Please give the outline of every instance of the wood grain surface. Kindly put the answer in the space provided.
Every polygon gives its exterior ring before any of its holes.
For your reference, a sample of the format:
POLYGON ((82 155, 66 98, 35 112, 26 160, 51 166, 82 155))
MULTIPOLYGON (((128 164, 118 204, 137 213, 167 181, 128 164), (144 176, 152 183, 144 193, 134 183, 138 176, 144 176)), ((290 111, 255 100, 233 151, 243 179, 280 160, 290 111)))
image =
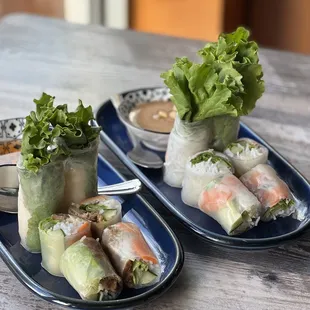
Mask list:
MULTIPOLYGON (((112 94, 138 87, 163 85, 158 75, 171 65, 175 57, 186 55, 194 59, 196 50, 203 46, 203 42, 125 31, 110 30, 97 26, 84 26, 69 24, 60 20, 24 15, 12 15, 0 20, 0 119, 27 115, 33 107, 32 99, 39 96, 42 90, 55 95, 57 100, 74 106, 79 98, 96 108, 112 94)), ((296 240, 275 249, 256 252, 231 250, 217 247, 201 240, 175 220, 152 195, 144 191, 145 196, 163 216, 179 237, 184 247, 186 259, 182 274, 170 291, 151 304, 145 304, 137 309, 143 310, 160 309, 222 310, 235 309, 245 310, 286 309, 310 309, 310 232, 296 240)), ((310 57, 289 53, 262 49, 260 55, 265 74, 266 92, 251 115, 242 119, 250 126, 288 159, 310 180, 310 57)), ((0 310, 23 309, 60 309, 60 307, 47 303, 30 292, 13 276, 4 263, 0 261, 0 310)), ((123 173, 130 177, 130 172, 102 145, 101 152, 123 173)))

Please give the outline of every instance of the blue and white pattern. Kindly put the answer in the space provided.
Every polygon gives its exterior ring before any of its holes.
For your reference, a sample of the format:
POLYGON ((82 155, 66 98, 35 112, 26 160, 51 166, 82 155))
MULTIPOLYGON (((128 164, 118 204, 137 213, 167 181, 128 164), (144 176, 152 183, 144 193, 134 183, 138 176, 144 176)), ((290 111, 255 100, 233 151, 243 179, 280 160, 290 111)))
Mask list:
POLYGON ((23 118, 16 118, 12 119, 0 120, 0 142, 10 141, 13 140, 17 139, 21 139, 22 135, 22 131, 24 127, 25 123, 25 119, 23 118))

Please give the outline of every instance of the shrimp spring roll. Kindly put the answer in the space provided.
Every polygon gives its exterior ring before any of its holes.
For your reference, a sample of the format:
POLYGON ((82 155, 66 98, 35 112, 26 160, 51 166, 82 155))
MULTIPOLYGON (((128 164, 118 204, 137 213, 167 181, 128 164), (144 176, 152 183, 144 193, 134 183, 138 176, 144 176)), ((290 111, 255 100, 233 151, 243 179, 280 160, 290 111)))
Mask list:
POLYGON ((218 177, 225 174, 234 172, 232 165, 227 157, 224 155, 211 149, 206 151, 198 153, 188 159, 185 170, 185 173, 183 183, 183 187, 181 193, 182 201, 186 204, 190 206, 198 208, 198 202, 200 193, 209 182, 218 177))
POLYGON ((41 245, 42 259, 42 267, 54 276, 62 276, 59 265, 61 256, 67 247, 68 247, 85 236, 91 237, 91 226, 89 222, 75 216, 64 214, 55 214, 43 220, 39 224, 39 232, 41 245))
POLYGON ((120 222, 122 218, 122 207, 120 202, 112 198, 107 196, 101 195, 84 200, 79 204, 74 204, 69 210, 69 214, 72 214, 88 220, 91 222, 92 232, 93 237, 101 239, 103 230, 107 227, 113 224, 120 222))
POLYGON ((278 217, 285 217, 290 215, 294 212, 296 207, 295 202, 288 187, 286 183, 278 177, 276 172, 271 166, 264 164, 260 164, 253 168, 242 176, 240 179, 245 185, 258 199, 261 203, 263 207, 263 214, 261 219, 264 221, 269 221, 278 217))
POLYGON ((198 204, 201 211, 202 211, 217 221, 222 227, 228 235, 238 235, 256 225, 259 220, 261 212, 261 205, 257 198, 244 186, 238 178, 231 174, 226 174, 208 183, 200 195, 198 204))
POLYGON ((121 275, 126 286, 132 288, 139 288, 149 286, 159 281, 161 274, 161 268, 157 258, 145 240, 139 228, 135 224, 121 222, 108 227, 103 231, 102 240, 102 245, 104 249, 106 249, 117 271, 121 275))
POLYGON ((87 300, 98 301, 116 299, 121 292, 123 287, 122 280, 115 271, 109 259, 101 247, 99 242, 92 238, 84 237, 66 249, 60 260, 60 270, 72 287, 78 292, 82 299, 87 300))
POLYGON ((224 152, 225 155, 229 157, 235 169, 236 175, 240 176, 259 164, 266 164, 268 157, 268 149, 254 140, 246 138, 242 138, 228 145, 224 152))

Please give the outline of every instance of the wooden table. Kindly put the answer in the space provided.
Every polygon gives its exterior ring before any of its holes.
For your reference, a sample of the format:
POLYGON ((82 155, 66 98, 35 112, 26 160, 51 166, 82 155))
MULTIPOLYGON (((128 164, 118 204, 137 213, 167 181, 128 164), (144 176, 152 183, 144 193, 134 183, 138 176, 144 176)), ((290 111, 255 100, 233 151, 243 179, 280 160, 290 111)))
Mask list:
MULTIPOLYGON (((95 107, 112 94, 138 87, 162 85, 159 74, 173 63, 174 57, 186 55, 193 58, 203 42, 125 31, 110 30, 97 26, 80 26, 62 21, 26 15, 12 15, 0 21, 0 119, 26 115, 33 107, 32 98, 40 96, 42 91, 55 95, 58 102, 66 102, 74 106, 79 98, 95 107)), ((175 220, 152 195, 145 191, 145 196, 160 212, 179 237, 184 247, 186 259, 183 272, 171 290, 154 303, 142 305, 139 309, 189 309, 194 310, 211 309, 256 309, 310 309, 310 233, 306 234, 298 240, 275 249, 257 252, 245 252, 216 247, 199 239, 175 220)), ((309 180, 310 178, 310 105, 308 101, 310 93, 310 57, 290 53, 261 49, 260 56, 265 71, 266 91, 254 112, 243 120, 293 163, 309 180)), ((0 310, 60 309, 60 307, 47 303, 33 294, 18 282, 1 260, 0 265, 0 310)), ((131 176, 126 169, 103 145, 101 150, 121 172, 131 176)))

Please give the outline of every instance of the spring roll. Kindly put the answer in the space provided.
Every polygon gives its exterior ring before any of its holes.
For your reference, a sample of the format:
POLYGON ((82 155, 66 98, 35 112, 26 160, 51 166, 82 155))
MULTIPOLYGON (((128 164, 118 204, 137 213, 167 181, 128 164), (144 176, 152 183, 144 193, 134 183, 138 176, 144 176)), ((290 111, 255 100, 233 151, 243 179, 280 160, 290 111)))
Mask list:
POLYGON ((238 235, 251 228, 258 223, 261 212, 261 205, 257 198, 244 186, 238 178, 231 174, 226 174, 208 183, 204 190, 201 192, 198 203, 200 210, 216 220, 222 227, 228 235, 238 235))
POLYGON ((157 258, 145 240, 139 228, 134 224, 121 222, 108 227, 103 231, 102 240, 102 247, 107 250, 114 265, 119 274, 121 275, 126 286, 132 288, 139 288, 153 285, 154 284, 159 281, 161 274, 161 268, 157 258))
POLYGON ((97 175, 97 166, 98 154, 99 138, 96 138, 96 140, 92 141, 88 147, 81 149, 70 149, 71 156, 66 160, 65 165, 65 196, 64 207, 63 212, 68 212, 69 207, 74 203, 78 204, 83 200, 87 198, 92 197, 97 195, 98 178, 97 175))
POLYGON ((59 265, 61 256, 67 248, 84 236, 91 237, 91 227, 90 222, 75 216, 64 214, 55 214, 43 220, 39 224, 39 232, 41 245, 42 259, 42 267, 54 276, 62 276, 59 265))
POLYGON ((38 227, 39 222, 45 218, 59 211, 59 207, 62 205, 64 193, 64 175, 63 162, 59 160, 52 162, 41 167, 38 172, 28 171, 22 164, 22 157, 18 164, 19 181, 20 181, 18 197, 18 227, 21 240, 21 245, 30 252, 34 253, 38 253, 41 251, 38 227))
POLYGON ((268 157, 268 149, 254 140, 246 138, 242 138, 228 145, 224 152, 230 159, 235 169, 236 175, 240 176, 242 175, 259 164, 266 164, 268 157))
POLYGON ((211 149, 206 151, 198 153, 188 159, 185 170, 185 172, 181 194, 182 201, 189 206, 198 208, 198 204, 199 196, 206 184, 207 184, 214 179, 222 175, 229 173, 234 173, 233 168, 228 158, 224 155, 211 149))
POLYGON ((92 238, 84 237, 66 249, 60 260, 60 270, 72 287, 78 292, 82 299, 87 300, 98 301, 116 299, 121 292, 123 287, 122 280, 117 274, 107 256, 101 247, 99 242, 92 238))
POLYGON ((278 177, 276 172, 271 166, 264 164, 260 164, 253 168, 241 177, 240 179, 245 185, 258 199, 261 203, 263 208, 263 214, 261 219, 264 221, 269 221, 278 217, 286 217, 291 215, 296 210, 296 205, 288 186, 285 182, 278 177))
POLYGON ((173 187, 177 187, 181 188, 184 176, 186 162, 189 157, 208 148, 212 132, 212 121, 206 120, 191 123, 180 120, 178 116, 177 116, 172 130, 169 137, 164 166, 164 177, 163 175, 164 182, 173 187))
POLYGON ((101 239, 103 230, 107 227, 116 223, 120 222, 122 217, 122 207, 120 202, 112 198, 107 196, 101 195, 83 200, 79 205, 75 204, 69 208, 69 213, 90 221, 91 222, 92 232, 93 237, 101 239))

